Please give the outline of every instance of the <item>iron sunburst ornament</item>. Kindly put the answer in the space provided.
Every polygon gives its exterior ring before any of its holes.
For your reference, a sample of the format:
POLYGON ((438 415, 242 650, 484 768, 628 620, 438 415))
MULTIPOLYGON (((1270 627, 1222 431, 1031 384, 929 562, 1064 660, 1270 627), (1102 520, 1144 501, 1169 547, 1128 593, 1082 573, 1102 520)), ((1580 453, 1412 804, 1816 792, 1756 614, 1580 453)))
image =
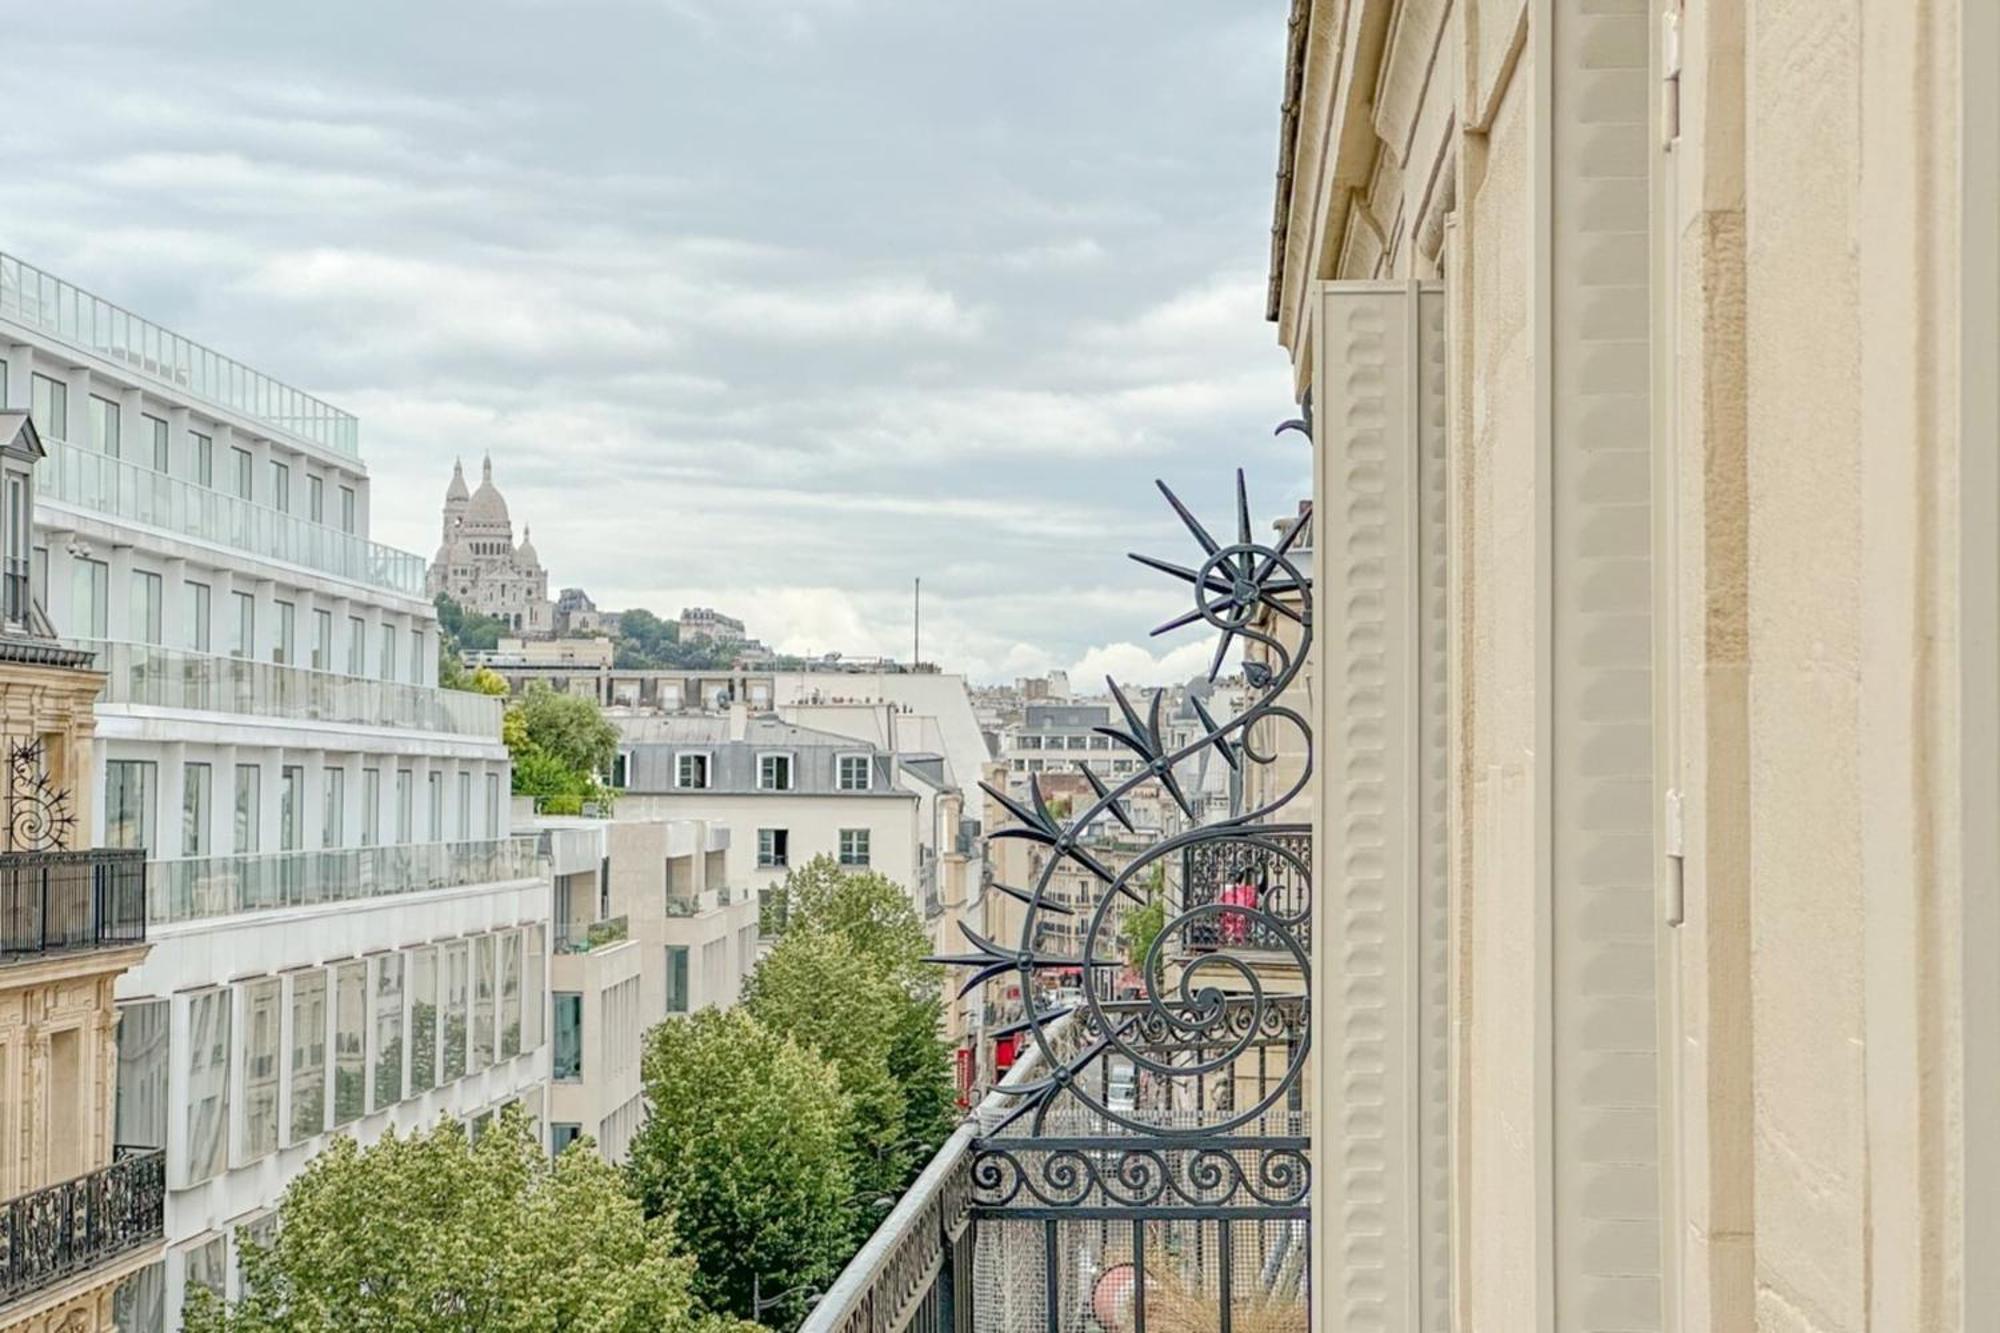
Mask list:
POLYGON ((69 790, 55 786, 49 776, 45 746, 40 739, 11 745, 9 753, 8 825, 14 850, 29 852, 66 850, 74 833, 75 818, 69 790))
POLYGON ((1028 777, 1025 799, 983 782, 986 793, 1017 822, 989 836, 1034 842, 1050 852, 1031 886, 991 885, 1026 906, 1018 942, 1003 942, 962 924, 969 951, 931 960, 971 972, 960 994, 1010 974, 1017 978, 1027 1013, 987 1035, 1018 1034, 1040 1046, 1046 1072, 1038 1081, 1011 1087, 1016 1105, 981 1141, 997 1145, 1000 1130, 1028 1115, 1039 1129, 1056 1103, 1071 1098, 1090 1114, 1153 1137, 1228 1132, 1266 1113, 1301 1070, 1307 1041, 1299 1040, 1285 1077, 1271 1094, 1193 1131, 1157 1124, 1092 1094, 1079 1075, 1112 1053, 1160 1084, 1202 1078, 1228 1066, 1266 1024, 1273 1003, 1256 971, 1232 953, 1167 947, 1176 936, 1211 938, 1226 917, 1232 938, 1255 936, 1310 975, 1303 940, 1309 913, 1277 907, 1268 867, 1276 865, 1292 893, 1309 903, 1309 866, 1278 839, 1302 836, 1305 827, 1267 822, 1305 786, 1311 770, 1311 726, 1278 698, 1299 673, 1310 650, 1312 587, 1293 554, 1310 521, 1309 507, 1271 544, 1256 539, 1243 472, 1236 473, 1236 541, 1221 543, 1164 482, 1155 483, 1203 553, 1195 566, 1135 553, 1130 557, 1191 587, 1194 607, 1154 629, 1157 636, 1201 622, 1218 633, 1208 677, 1215 680, 1238 641, 1258 644, 1268 660, 1244 664, 1251 697, 1243 711, 1219 722, 1199 698, 1189 700, 1201 732, 1178 746, 1163 719, 1164 690, 1141 706, 1114 679, 1106 682, 1123 724, 1093 728, 1131 756, 1130 773, 1113 783, 1078 762, 1095 801, 1058 818, 1037 775, 1028 777), (1236 809, 1204 826, 1175 769, 1211 747, 1233 772, 1276 761, 1246 739, 1260 719, 1293 726, 1302 738, 1307 758, 1296 777, 1253 810, 1236 809), (1229 902, 1199 901, 1189 885, 1166 886, 1168 919, 1143 959, 1134 961, 1141 993, 1137 1000, 1112 1001, 1113 978, 1127 967, 1113 910, 1119 899, 1142 903, 1156 867, 1180 866, 1197 846, 1234 861, 1263 863, 1264 869, 1239 874, 1229 902), (1152 843, 1115 871, 1085 836, 1104 816, 1138 834, 1127 802, 1136 788, 1156 782, 1191 825, 1152 843), (1069 906, 1050 892, 1051 879, 1065 859, 1081 867, 1102 887, 1094 900, 1069 906), (1082 998, 1064 1006, 1035 1010, 1035 978, 1052 973, 1077 976, 1082 998), (1060 1057, 1051 1029, 1074 1010, 1086 1036, 1080 1049, 1060 1057), (1081 943, 1051 949, 1042 942, 1054 919, 1069 918, 1060 933, 1081 943), (1299 626, 1299 642, 1292 647, 1271 631, 1275 617, 1299 626), (1157 1037, 1165 1031, 1187 1049, 1162 1058, 1157 1037))

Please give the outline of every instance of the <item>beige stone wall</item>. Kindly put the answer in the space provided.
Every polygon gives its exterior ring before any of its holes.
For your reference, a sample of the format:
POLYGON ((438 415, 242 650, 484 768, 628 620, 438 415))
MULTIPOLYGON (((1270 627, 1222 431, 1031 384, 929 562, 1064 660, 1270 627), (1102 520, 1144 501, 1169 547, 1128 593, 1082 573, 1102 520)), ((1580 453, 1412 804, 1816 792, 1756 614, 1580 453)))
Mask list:
MULTIPOLYGON (((94 701, 102 687, 103 677, 99 672, 24 666, 0 663, 0 765, 8 764, 15 748, 39 740, 42 744, 48 783, 65 793, 75 826, 67 846, 77 849, 87 844, 94 795, 89 751, 95 726, 94 701)), ((0 851, 15 850, 14 829, 0 819, 0 851)))

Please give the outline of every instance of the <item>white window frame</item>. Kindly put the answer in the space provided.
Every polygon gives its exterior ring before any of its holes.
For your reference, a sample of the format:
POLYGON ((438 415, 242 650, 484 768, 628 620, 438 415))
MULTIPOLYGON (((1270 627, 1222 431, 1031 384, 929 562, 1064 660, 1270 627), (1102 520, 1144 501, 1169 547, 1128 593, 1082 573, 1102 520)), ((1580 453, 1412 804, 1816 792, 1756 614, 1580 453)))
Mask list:
MULTIPOLYGON (((713 787, 714 765, 712 752, 703 750, 685 750, 676 752, 674 762, 673 785, 676 790, 709 790, 713 787), (685 780, 682 764, 691 759, 700 759, 702 763, 702 782, 692 783, 685 780)), ((761 775, 761 760, 760 756, 760 779, 761 775)))
POLYGON ((867 868, 872 864, 872 840, 870 828, 843 828, 839 830, 836 849, 838 864, 844 867, 867 868), (849 844, 852 839, 858 846, 858 857, 850 854, 849 844))
POLYGON ((791 751, 765 751, 757 753, 756 790, 767 791, 792 792, 797 790, 797 773, 796 754, 791 751), (780 758, 785 761, 785 785, 767 784, 765 777, 765 765, 767 760, 780 758))
POLYGON ((759 869, 785 869, 789 867, 789 829, 777 827, 761 827, 756 830, 756 864, 759 869), (766 833, 772 834, 772 852, 767 860, 764 849, 764 837, 766 833), (777 853, 777 834, 785 834, 786 846, 782 857, 777 853))
POLYGON ((835 755, 835 789, 843 792, 854 791, 866 792, 873 790, 873 767, 872 756, 866 752, 845 752, 835 755), (861 765, 861 783, 857 786, 850 786, 847 781, 845 769, 849 761, 858 761, 861 765))

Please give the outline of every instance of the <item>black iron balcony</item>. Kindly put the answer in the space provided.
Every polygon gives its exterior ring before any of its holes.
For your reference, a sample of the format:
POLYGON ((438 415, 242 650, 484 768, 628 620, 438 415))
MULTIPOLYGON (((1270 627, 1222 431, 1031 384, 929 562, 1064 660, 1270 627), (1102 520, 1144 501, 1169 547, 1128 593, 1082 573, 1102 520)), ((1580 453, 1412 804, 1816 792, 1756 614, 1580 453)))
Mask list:
POLYGON ((146 870, 143 850, 97 849, 0 854, 0 961, 13 961, 59 951, 120 947, 144 942, 146 935, 146 870))
POLYGON ((90 1271, 158 1240, 163 1236, 165 1186, 164 1149, 120 1147, 112 1165, 5 1202, 0 1234, 0 1304, 8 1304, 90 1271))
POLYGON ((1307 946, 1309 933, 1296 927, 1310 916, 1311 833, 1297 827, 1269 828, 1246 826, 1239 836, 1192 843, 1182 850, 1182 914, 1187 914, 1180 942, 1188 952, 1241 951, 1280 953, 1307 946))

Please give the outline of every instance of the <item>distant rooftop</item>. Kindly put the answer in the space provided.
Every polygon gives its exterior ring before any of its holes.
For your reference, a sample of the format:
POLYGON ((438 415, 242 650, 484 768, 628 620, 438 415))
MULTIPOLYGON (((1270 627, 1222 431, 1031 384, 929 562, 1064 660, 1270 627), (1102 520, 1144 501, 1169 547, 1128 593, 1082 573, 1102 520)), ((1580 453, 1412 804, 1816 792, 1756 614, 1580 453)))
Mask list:
POLYGON ((0 315, 191 397, 198 398, 289 435, 358 460, 358 419, 318 398, 182 336, 16 258, 0 252, 0 315))

